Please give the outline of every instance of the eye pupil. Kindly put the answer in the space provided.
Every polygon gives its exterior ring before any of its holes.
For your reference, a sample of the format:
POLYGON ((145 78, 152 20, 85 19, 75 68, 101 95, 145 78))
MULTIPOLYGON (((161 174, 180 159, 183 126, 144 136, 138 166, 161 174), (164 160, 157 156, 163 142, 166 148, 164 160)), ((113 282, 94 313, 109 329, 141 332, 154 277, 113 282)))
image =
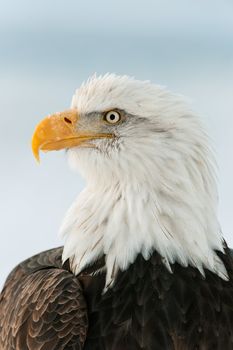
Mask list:
POLYGON ((113 114, 111 114, 110 117, 111 120, 113 120, 117 117, 113 114))

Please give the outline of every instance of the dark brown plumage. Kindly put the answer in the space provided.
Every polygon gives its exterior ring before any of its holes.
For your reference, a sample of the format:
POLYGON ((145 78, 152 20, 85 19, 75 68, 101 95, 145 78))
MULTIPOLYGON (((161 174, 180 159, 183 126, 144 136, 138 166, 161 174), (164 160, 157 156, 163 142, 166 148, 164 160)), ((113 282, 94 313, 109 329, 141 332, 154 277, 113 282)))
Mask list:
POLYGON ((29 259, 17 266, 8 277, 0 298, 0 350, 22 350, 26 349, 35 350, 82 349, 85 341, 87 329, 87 315, 86 304, 80 283, 77 278, 62 267, 61 260, 61 249, 56 249, 44 252, 29 259))
POLYGON ((55 350, 72 349, 97 350, 162 350, 166 349, 171 350, 228 350, 233 349, 233 260, 227 247, 225 255, 219 253, 224 262, 231 280, 227 282, 205 269, 206 276, 205 280, 195 268, 181 266, 177 263, 173 265, 173 273, 168 272, 156 251, 147 262, 139 255, 136 260, 127 271, 120 272, 113 287, 103 294, 105 279, 105 272, 93 274, 95 270, 100 269, 104 263, 104 259, 100 259, 96 264, 88 268, 76 278, 69 270, 69 262, 62 266, 61 259, 62 247, 41 253, 18 265, 8 277, 0 298, 0 350, 55 350))

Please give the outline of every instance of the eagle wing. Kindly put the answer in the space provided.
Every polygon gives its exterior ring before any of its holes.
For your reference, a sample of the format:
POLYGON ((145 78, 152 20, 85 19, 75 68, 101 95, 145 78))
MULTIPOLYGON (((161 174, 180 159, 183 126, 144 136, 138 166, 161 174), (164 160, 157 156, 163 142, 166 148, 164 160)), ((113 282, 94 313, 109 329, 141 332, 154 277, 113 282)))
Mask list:
POLYGON ((19 265, 12 271, 7 280, 0 296, 0 350, 45 350, 82 349, 86 338, 88 324, 86 304, 80 283, 75 276, 62 266, 61 256, 62 252, 62 248, 57 248, 39 254, 27 260, 19 265))

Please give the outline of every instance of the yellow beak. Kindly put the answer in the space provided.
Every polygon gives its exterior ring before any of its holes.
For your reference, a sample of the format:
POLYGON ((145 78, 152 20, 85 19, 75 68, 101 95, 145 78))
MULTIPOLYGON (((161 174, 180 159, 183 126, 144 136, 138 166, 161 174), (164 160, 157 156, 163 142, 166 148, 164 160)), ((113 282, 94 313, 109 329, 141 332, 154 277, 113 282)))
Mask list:
POLYGON ((54 114, 47 117, 40 122, 37 126, 34 132, 32 139, 32 150, 35 157, 39 162, 39 154, 40 150, 46 151, 57 150, 79 146, 80 145, 87 142, 89 140, 106 137, 108 138, 114 136, 111 134, 103 134, 90 132, 78 131, 78 124, 79 118, 77 110, 69 110, 63 112, 54 114))

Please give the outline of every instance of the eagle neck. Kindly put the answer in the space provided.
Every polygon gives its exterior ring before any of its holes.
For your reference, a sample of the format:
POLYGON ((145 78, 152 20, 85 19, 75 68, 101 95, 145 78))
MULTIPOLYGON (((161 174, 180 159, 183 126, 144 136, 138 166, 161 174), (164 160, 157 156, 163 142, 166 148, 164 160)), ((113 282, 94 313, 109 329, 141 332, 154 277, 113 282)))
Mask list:
POLYGON ((63 255, 63 260, 70 259, 73 272, 78 275, 86 266, 91 264, 101 256, 105 256, 106 270, 106 288, 112 285, 119 270, 125 271, 135 260, 140 253, 146 261, 155 250, 160 254, 167 269, 171 272, 171 264, 177 262, 183 266, 193 265, 204 275, 204 267, 210 270, 227 280, 227 275, 224 265, 214 251, 223 251, 223 246, 221 234, 215 214, 212 210, 206 209, 205 214, 198 206, 194 208, 189 201, 179 201, 179 197, 175 198, 168 194, 167 190, 162 190, 149 182, 139 183, 134 182, 122 183, 112 181, 111 185, 90 183, 77 199, 68 212, 64 221, 61 231, 66 238, 63 255))

